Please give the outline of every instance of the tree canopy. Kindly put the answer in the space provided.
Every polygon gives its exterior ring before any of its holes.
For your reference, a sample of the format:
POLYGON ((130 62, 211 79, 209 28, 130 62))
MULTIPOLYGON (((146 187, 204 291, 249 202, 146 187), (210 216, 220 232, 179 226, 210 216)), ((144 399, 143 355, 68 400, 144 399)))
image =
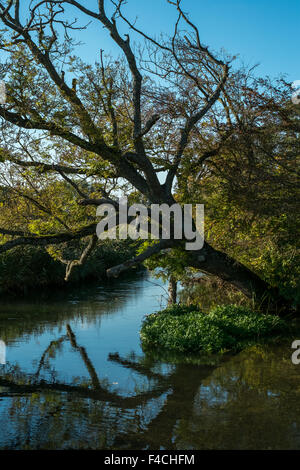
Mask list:
MULTIPOLYGON (((67 261, 67 270, 85 261, 98 242, 96 235, 96 206, 109 202, 118 208, 118 194, 131 194, 130 198, 149 204, 197 203, 209 200, 209 223, 214 223, 215 199, 221 195, 249 214, 262 216, 287 213, 294 210, 298 184, 297 161, 299 153, 299 107, 290 102, 291 86, 283 80, 258 79, 253 70, 235 65, 235 58, 226 53, 217 54, 203 43, 197 26, 184 11, 180 0, 167 1, 178 13, 173 35, 156 37, 138 28, 138 24, 126 16, 126 2, 122 0, 107 2, 100 0, 85 5, 75 0, 32 1, 24 6, 20 0, 0 2, 2 60, 0 74, 6 85, 7 101, 0 106, 1 132, 0 164, 1 168, 0 254, 17 246, 33 245, 45 247, 55 253, 60 244, 79 239, 87 240, 80 259, 67 261), (81 17, 98 25, 100 46, 102 34, 109 34, 119 49, 120 57, 110 57, 100 48, 94 64, 86 63, 76 55, 76 31, 89 26, 81 26, 75 19, 79 12, 81 17), (128 34, 121 34, 120 25, 128 27, 128 34)), ((109 270, 108 275, 115 275, 155 255, 164 254, 171 249, 179 250, 183 265, 216 276, 233 285, 245 294, 284 312, 289 311, 289 304, 279 292, 276 284, 266 282, 251 263, 209 234, 202 249, 194 252, 185 251, 183 241, 174 239, 149 242, 138 256, 109 270)), ((229 231, 225 226, 220 236, 229 231)))

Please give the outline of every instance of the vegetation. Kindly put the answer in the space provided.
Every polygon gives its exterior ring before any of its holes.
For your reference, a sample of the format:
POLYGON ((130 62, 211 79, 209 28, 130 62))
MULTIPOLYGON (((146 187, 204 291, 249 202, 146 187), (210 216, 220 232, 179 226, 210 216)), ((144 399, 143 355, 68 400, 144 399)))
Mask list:
MULTIPOLYGON (((0 2, 1 39, 0 44, 3 60, 0 66, 0 78, 6 80, 7 102, 0 106, 1 132, 0 167, 0 254, 17 247, 31 246, 46 248, 48 253, 65 264, 67 279, 75 266, 82 266, 100 243, 95 234, 97 222, 95 207, 108 203, 119 209, 119 194, 133 195, 136 201, 147 204, 206 203, 209 224, 203 249, 193 252, 185 251, 185 240, 169 239, 146 243, 139 255, 108 270, 111 277, 156 255, 159 264, 167 249, 179 254, 183 277, 187 269, 202 272, 229 283, 249 298, 284 315, 289 315, 294 296, 295 280, 284 281, 295 261, 294 233, 296 225, 284 223, 286 215, 294 213, 297 193, 297 160, 299 156, 299 107, 291 103, 291 85, 282 79, 278 81, 258 78, 254 72, 238 65, 236 58, 224 53, 214 53, 204 45, 197 27, 183 10, 180 0, 168 3, 177 16, 173 36, 154 39, 125 14, 126 2, 109 2, 102 0, 89 7, 72 0, 51 1, 37 0, 20 9, 20 2, 0 2), (121 57, 107 57, 101 49, 92 65, 76 57, 76 32, 81 26, 72 22, 79 14, 83 25, 92 20, 99 28, 99 45, 103 34, 108 33, 119 49, 121 57), (81 253, 75 258, 63 256, 61 245, 82 240, 81 253), (251 227, 240 244, 239 231, 231 232, 231 225, 241 222, 240 209, 251 227), (285 243, 277 238, 278 224, 284 228, 285 243), (259 222, 266 201, 271 201, 264 219, 259 222), (258 232, 262 233, 263 243, 256 249, 258 232), (257 207, 259 211, 256 220, 251 221, 257 207), (273 208, 280 208, 273 217, 273 208), (219 214, 225 217, 222 225, 219 214), (124 26, 129 32, 123 36, 124 26)), ((169 270, 174 285, 176 274, 169 270)), ((171 288, 171 297, 175 298, 176 290, 171 288)))
POLYGON ((247 346, 262 341, 267 341, 275 337, 287 335, 291 330, 287 322, 274 315, 262 314, 236 305, 219 306, 206 313, 201 312, 197 307, 192 305, 188 306, 174 305, 160 312, 148 315, 144 320, 141 331, 141 340, 145 349, 158 349, 183 353, 212 353, 241 350, 247 346))
POLYGON ((267 167, 267 175, 262 175, 264 169, 254 165, 243 165, 241 173, 237 178, 237 169, 231 155, 225 155, 222 161, 215 162, 218 166, 209 177, 202 178, 196 185, 191 177, 191 188, 195 193, 196 198, 201 197, 205 204, 206 212, 206 239, 220 250, 226 249, 228 254, 238 259, 274 287, 278 287, 281 294, 292 301, 296 305, 300 305, 300 261, 298 245, 299 221, 299 213, 296 209, 296 202, 299 198, 299 186, 297 182, 290 181, 290 176, 295 170, 291 168, 290 172, 272 165, 267 167), (284 184, 286 189, 279 190, 284 184))
MULTIPOLYGON (((205 154, 205 140, 199 135, 192 152, 186 154, 179 172, 175 198, 182 203, 193 201, 205 204, 205 239, 216 248, 242 263, 273 287, 278 289, 281 295, 290 300, 295 309, 300 303, 300 263, 298 243, 300 220, 299 211, 296 206, 299 199, 299 187, 297 165, 300 153, 299 142, 294 126, 287 123, 298 119, 299 109, 288 101, 284 80, 277 80, 272 87, 268 81, 246 77, 241 70, 238 76, 242 82, 252 81, 241 103, 236 96, 231 103, 231 109, 241 120, 242 129, 239 133, 228 139, 214 152, 205 154), (273 102, 272 110, 259 99, 258 89, 265 86, 265 92, 270 93, 269 100, 273 102), (199 168, 200 155, 206 155, 205 164, 199 168)), ((150 269, 163 268, 158 274, 165 278, 174 278, 189 286, 184 297, 185 301, 197 303, 203 309, 209 308, 227 299, 229 303, 236 302, 251 306, 256 303, 259 308, 263 302, 256 297, 256 292, 246 298, 238 292, 234 283, 228 284, 217 272, 213 275, 206 270, 200 283, 196 269, 186 269, 189 264, 183 252, 173 251, 166 256, 157 255, 147 262, 150 269)))
MULTIPOLYGON (((64 266, 59 260, 55 259, 44 249, 40 247, 28 246, 23 248, 17 247, 7 252, 0 255, 0 294, 11 294, 15 295, 26 294, 33 290, 47 289, 50 287, 65 287, 66 284, 64 280, 65 272, 64 266)), ((68 283, 72 284, 90 279, 102 279, 106 277, 106 270, 113 266, 120 261, 124 261, 135 254, 135 247, 133 243, 123 239, 123 241, 105 241, 93 252, 85 264, 79 269, 73 270, 68 283)), ((68 248, 73 257, 82 250, 82 245, 73 243, 73 246, 68 248)))

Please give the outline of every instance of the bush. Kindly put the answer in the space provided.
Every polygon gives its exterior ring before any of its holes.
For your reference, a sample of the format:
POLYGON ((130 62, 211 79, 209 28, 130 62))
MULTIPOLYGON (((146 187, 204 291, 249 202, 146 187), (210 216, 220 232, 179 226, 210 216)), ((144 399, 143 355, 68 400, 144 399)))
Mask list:
POLYGON ((238 351, 251 344, 279 336, 286 335, 290 329, 288 323, 276 316, 257 313, 246 308, 234 305, 219 306, 206 313, 201 312, 196 306, 181 306, 175 305, 157 313, 151 314, 144 319, 140 335, 144 349, 158 348, 165 350, 188 353, 197 353, 201 352, 212 353, 230 351, 238 351))
MULTIPOLYGON (((41 289, 46 291, 48 287, 53 286, 60 288, 75 283, 79 283, 89 279, 102 279, 106 277, 106 269, 123 262, 135 255, 136 246, 129 240, 105 240, 98 246, 88 259, 86 263, 79 267, 75 267, 67 284, 64 280, 66 266, 59 261, 52 258, 43 247, 31 246, 17 247, 0 255, 0 294, 26 294, 33 290, 41 289)), ((86 245, 84 242, 78 242, 69 248, 70 253, 67 253, 66 259, 77 259, 86 245)))

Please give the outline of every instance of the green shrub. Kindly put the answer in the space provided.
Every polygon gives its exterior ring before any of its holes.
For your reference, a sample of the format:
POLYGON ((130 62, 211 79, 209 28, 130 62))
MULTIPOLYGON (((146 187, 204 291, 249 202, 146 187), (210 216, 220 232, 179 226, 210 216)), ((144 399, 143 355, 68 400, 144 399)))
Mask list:
POLYGON ((196 306, 183 306, 175 305, 157 313, 149 315, 144 319, 140 335, 144 349, 158 348, 165 350, 189 353, 196 353, 201 352, 210 353, 240 350, 251 344, 279 336, 286 335, 290 329, 289 325, 283 320, 276 316, 263 314, 252 311, 244 307, 233 305, 219 306, 206 313, 201 312, 196 306))
MULTIPOLYGON (((75 283, 79 283, 91 279, 102 279, 106 277, 106 269, 121 263, 135 255, 136 247, 134 243, 130 240, 104 240, 89 257, 86 263, 79 267, 75 267, 68 282, 64 281, 66 266, 59 261, 52 258, 43 247, 35 246, 31 246, 17 247, 0 255, 0 294, 28 294, 32 289, 47 290, 49 286, 62 287, 75 283)), ((66 259, 77 259, 86 245, 86 242, 77 242, 69 247, 69 252, 66 253, 66 259)))

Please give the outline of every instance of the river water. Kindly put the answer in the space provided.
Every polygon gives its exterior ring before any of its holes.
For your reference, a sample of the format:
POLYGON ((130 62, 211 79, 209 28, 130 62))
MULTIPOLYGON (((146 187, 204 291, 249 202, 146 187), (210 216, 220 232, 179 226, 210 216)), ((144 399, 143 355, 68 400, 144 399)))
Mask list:
POLYGON ((190 364, 177 357, 163 357, 157 352, 144 354, 140 346, 139 331, 143 316, 159 309, 166 303, 166 293, 161 282, 150 278, 146 273, 134 278, 117 280, 103 286, 93 285, 50 296, 43 300, 39 296, 25 301, 2 302, 0 308, 0 338, 6 345, 5 364, 0 365, 0 449, 265 449, 300 449, 300 367, 291 363, 291 342, 273 346, 256 346, 234 356, 201 358, 194 358, 190 364))

